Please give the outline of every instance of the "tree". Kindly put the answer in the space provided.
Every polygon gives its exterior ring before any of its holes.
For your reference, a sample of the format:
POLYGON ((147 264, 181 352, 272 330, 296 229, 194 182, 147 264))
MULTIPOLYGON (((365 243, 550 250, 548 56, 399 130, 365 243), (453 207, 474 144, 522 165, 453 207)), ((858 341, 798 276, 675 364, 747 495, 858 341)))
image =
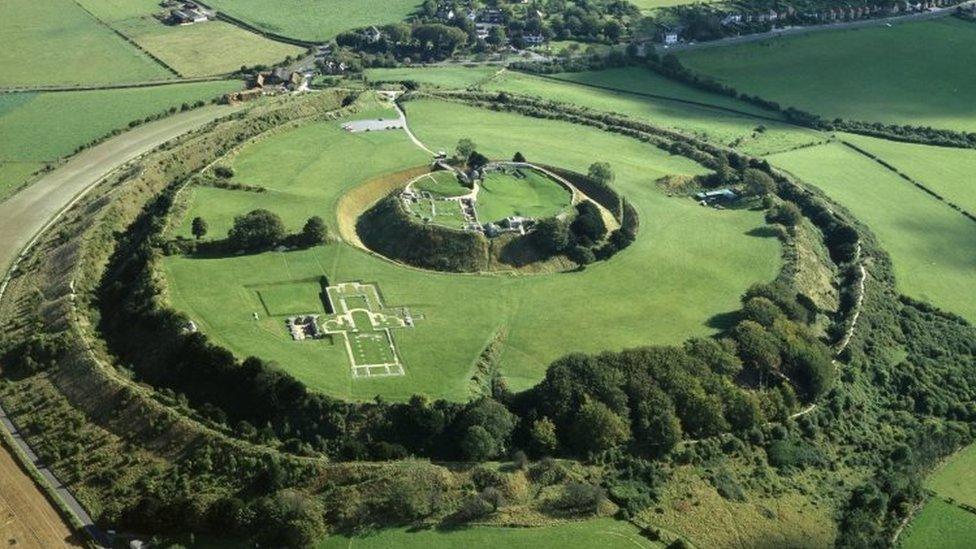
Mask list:
POLYGON ((228 239, 232 245, 239 249, 254 250, 267 248, 276 245, 285 237, 285 230, 284 225, 279 216, 265 209, 256 209, 244 215, 235 217, 234 223, 228 234, 228 239))
POLYGON ((413 29, 412 36, 419 44, 421 48, 436 57, 446 57, 451 55, 460 47, 467 43, 468 37, 466 33, 460 29, 437 23, 421 24, 413 29))
POLYGON ((517 162, 522 163, 526 162, 526 159, 524 155, 520 152, 516 152, 514 156, 513 157, 513 162, 517 162))
POLYGON ((571 237, 568 226, 564 221, 556 218, 547 218, 538 222, 534 231, 536 244, 540 250, 545 253, 553 255, 561 253, 569 247, 571 241, 571 237))
POLYGON ((588 177, 596 182, 604 185, 608 185, 614 181, 615 175, 609 163, 603 162, 597 162, 592 164, 591 164, 588 170, 588 177))
POLYGON ((467 428, 468 434, 472 426, 477 426, 485 430, 491 438, 492 447, 493 451, 491 457, 505 451, 509 439, 516 423, 516 417, 502 404, 492 398, 483 398, 468 404, 459 421, 462 428, 467 428))
POLYGON ((576 205, 577 215, 569 227, 578 238, 589 240, 591 242, 597 242, 605 236, 607 231, 606 227, 599 209, 592 201, 586 200, 576 205))
POLYGON ((742 309, 742 314, 744 318, 754 321, 767 328, 771 327, 775 321, 785 317, 782 311, 777 305, 767 298, 757 296, 747 300, 742 309))
POLYGON ((478 170, 480 169, 489 163, 489 159, 477 151, 472 151, 470 155, 467 158, 467 166, 473 170, 478 170))
POLYGON ((576 416, 572 431, 570 445, 582 453, 598 453, 619 446, 630 438, 630 428, 626 421, 601 402, 593 399, 587 399, 576 416))
POLYGON ((459 159, 468 159, 472 153, 474 153, 476 149, 475 143, 470 139, 466 138, 461 138, 458 142, 456 146, 456 154, 459 159))
POLYGON ((307 246, 312 246, 324 243, 327 238, 327 228, 322 218, 318 216, 313 216, 306 221, 301 233, 301 241, 307 246))
POLYGON ((500 46, 506 43, 507 39, 506 33, 504 28, 500 26, 493 26, 489 31, 486 41, 489 44, 496 47, 500 46))
POLYGON ((493 437, 485 428, 479 425, 473 425, 467 429, 460 443, 461 450, 465 458, 472 461, 484 461, 493 457, 499 453, 493 437))
POLYGON ((775 188, 775 183, 771 176, 760 170, 753 168, 747 168, 743 173, 742 179, 748 193, 754 196, 764 196, 773 192, 775 188))
POLYGON ((778 369, 781 362, 779 346, 776 338, 767 332, 763 326, 753 320, 744 320, 737 325, 733 331, 733 336, 738 344, 739 353, 744 362, 757 370, 762 374, 766 374, 778 369))
POLYGON ((767 222, 772 223, 779 223, 788 227, 796 226, 802 219, 802 213, 799 207, 793 202, 787 201, 775 206, 768 211, 766 215, 767 222))
POLYGON ((543 416, 532 424, 530 431, 531 445, 536 454, 543 455, 552 453, 558 446, 558 442, 555 424, 547 417, 543 416))
POLYGON ((191 229, 192 233, 196 239, 199 239, 206 235, 208 231, 208 225, 206 221, 201 217, 195 217, 192 221, 191 225, 191 229))

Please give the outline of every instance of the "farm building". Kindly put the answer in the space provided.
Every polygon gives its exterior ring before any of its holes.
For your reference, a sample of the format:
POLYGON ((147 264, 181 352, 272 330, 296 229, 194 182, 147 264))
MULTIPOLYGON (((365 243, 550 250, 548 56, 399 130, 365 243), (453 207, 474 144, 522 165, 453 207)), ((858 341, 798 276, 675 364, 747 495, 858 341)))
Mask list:
POLYGON ((175 25, 188 25, 207 21, 214 16, 213 12, 207 10, 192 2, 184 2, 180 9, 175 9, 171 11, 169 21, 175 25))

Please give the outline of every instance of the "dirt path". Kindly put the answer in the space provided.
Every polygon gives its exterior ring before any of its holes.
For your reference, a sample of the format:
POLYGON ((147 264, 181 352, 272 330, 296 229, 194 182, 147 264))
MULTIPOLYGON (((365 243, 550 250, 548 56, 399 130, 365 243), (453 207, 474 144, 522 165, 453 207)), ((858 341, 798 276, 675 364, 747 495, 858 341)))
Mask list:
MULTIPOLYGON (((60 168, 44 176, 35 183, 0 204, 0 273, 6 273, 0 287, 0 299, 6 288, 9 272, 23 251, 31 246, 39 234, 52 224, 68 208, 111 172, 165 142, 236 110, 241 107, 206 107, 147 124, 106 141, 75 156, 60 168)), ((3 446, 0 454, 0 533, 14 535, 18 528, 31 533, 32 538, 23 538, 25 544, 36 543, 37 548, 61 546, 71 530, 30 476, 19 469, 9 450, 3 446), (11 514, 4 518, 8 508, 11 514)), ((7 431, 34 468, 42 475, 61 501, 83 524, 92 537, 101 542, 104 538, 84 509, 61 482, 44 466, 0 408, 0 427, 7 431)))

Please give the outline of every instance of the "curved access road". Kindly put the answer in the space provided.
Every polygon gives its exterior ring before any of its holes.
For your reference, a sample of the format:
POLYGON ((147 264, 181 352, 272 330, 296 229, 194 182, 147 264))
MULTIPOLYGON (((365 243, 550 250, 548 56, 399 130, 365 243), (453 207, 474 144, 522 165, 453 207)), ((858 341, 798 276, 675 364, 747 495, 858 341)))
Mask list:
MULTIPOLYGON (((36 240, 41 233, 58 219, 60 215, 104 178, 118 168, 168 141, 242 108, 226 106, 208 106, 143 125, 105 141, 74 156, 63 165, 0 204, 0 274, 4 275, 0 287, 1 300, 12 269, 20 257, 36 240)), ((46 491, 59 499, 81 523, 98 546, 107 546, 108 541, 102 532, 96 528, 87 512, 67 489, 39 459, 0 407, 0 429, 6 431, 4 438, 17 446, 27 463, 21 463, 25 468, 35 468, 48 485, 46 491)), ((0 448, 3 459, 9 458, 8 449, 0 448)), ((35 502, 44 501, 44 494, 38 493, 35 502)), ((25 513, 36 514, 36 509, 25 509, 25 513)))

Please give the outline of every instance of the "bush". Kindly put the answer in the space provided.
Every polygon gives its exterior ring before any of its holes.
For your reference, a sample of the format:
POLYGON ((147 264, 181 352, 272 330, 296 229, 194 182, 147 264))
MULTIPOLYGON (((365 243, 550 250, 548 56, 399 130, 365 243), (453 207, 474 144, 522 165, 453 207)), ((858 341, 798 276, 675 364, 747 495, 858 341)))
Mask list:
POLYGON ((327 228, 321 217, 314 216, 308 219, 302 230, 300 237, 303 244, 307 246, 313 246, 324 243, 328 238, 327 228))
POLYGON ((570 229, 577 238, 594 242, 600 241, 606 234, 607 230, 601 214, 599 208, 594 204, 588 200, 578 203, 576 207, 577 212, 577 216, 570 225, 570 229))
POLYGON ((214 174, 221 178, 227 179, 233 177, 235 173, 231 167, 221 166, 216 166, 214 169, 214 174))
POLYGON ((553 503, 553 507, 560 510, 591 514, 596 512, 601 504, 605 499, 605 494, 602 489, 598 486, 586 483, 573 481, 568 483, 564 486, 561 494, 553 503))

